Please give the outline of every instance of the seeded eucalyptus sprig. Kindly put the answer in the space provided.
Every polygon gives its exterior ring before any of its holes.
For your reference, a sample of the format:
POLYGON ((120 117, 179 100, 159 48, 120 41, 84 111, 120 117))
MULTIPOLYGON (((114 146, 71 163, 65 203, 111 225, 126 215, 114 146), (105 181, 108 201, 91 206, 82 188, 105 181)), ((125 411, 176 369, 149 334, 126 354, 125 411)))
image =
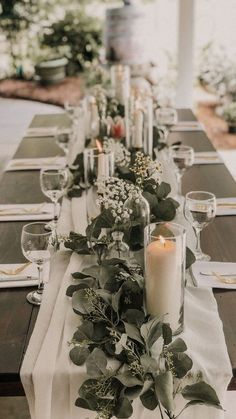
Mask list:
POLYGON ((180 338, 173 340, 171 328, 163 319, 146 315, 143 305, 143 289, 144 277, 125 261, 118 259, 104 260, 100 265, 93 265, 80 272, 73 273, 74 283, 67 289, 67 295, 72 298, 72 306, 74 311, 80 318, 80 324, 73 336, 71 343, 70 357, 73 363, 79 367, 85 364, 88 377, 82 384, 79 390, 79 396, 75 403, 78 407, 98 412, 98 418, 109 419, 113 417, 122 418, 130 418, 133 413, 133 401, 138 398, 146 409, 151 410, 158 409, 162 418, 177 419, 185 409, 196 404, 204 404, 221 409, 219 400, 213 388, 202 379, 202 374, 195 375, 190 372, 192 368, 192 359, 186 353, 187 347, 184 341, 180 338), (178 394, 188 401, 181 412, 175 412, 175 398, 178 394))

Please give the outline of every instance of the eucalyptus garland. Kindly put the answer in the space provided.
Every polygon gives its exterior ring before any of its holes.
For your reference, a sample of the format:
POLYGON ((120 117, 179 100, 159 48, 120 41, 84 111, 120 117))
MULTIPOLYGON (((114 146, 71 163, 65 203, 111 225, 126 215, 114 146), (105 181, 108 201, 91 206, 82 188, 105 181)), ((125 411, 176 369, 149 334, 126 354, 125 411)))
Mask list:
POLYGON ((173 339, 171 327, 163 319, 146 315, 143 305, 144 297, 144 280, 141 267, 139 271, 126 261, 118 259, 103 260, 100 265, 93 265, 80 272, 73 273, 74 283, 67 289, 67 295, 72 298, 72 306, 74 311, 79 317, 79 325, 73 336, 71 343, 70 358, 73 363, 79 367, 86 365, 87 377, 79 389, 79 396, 75 403, 78 407, 97 412, 97 418, 108 419, 114 417, 126 419, 133 415, 133 401, 139 398, 143 406, 148 410, 159 410, 161 418, 177 419, 188 406, 203 404, 222 409, 215 390, 204 381, 200 372, 193 374, 191 371, 193 363, 187 352, 187 346, 181 338, 173 339), (175 412, 175 399, 178 395, 187 401, 181 412, 175 412))

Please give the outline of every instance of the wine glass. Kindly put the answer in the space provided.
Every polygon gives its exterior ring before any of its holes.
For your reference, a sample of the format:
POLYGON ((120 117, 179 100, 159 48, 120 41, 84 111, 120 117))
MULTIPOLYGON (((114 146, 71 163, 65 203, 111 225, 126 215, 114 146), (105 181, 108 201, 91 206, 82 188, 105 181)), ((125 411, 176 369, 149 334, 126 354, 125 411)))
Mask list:
POLYGON ((171 107, 162 107, 157 109, 156 109, 155 113, 157 125, 157 127, 163 131, 166 139, 172 126, 176 125, 178 120, 177 110, 171 107))
POLYGON ((182 178, 185 171, 193 165, 194 161, 194 150, 192 147, 183 145, 175 145, 170 147, 170 155, 172 158, 175 165, 176 169, 178 184, 178 196, 181 197, 182 193, 182 178))
POLYGON ((53 235, 55 240, 55 246, 57 243, 57 223, 58 219, 57 210, 57 205, 59 200, 66 192, 67 187, 69 182, 69 173, 67 168, 59 168, 57 169, 41 169, 40 174, 40 181, 41 189, 45 196, 46 196, 53 202, 54 206, 54 212, 53 221, 51 227, 53 231, 53 235))
POLYGON ((83 105, 77 100, 73 101, 75 102, 70 102, 68 101, 64 102, 64 108, 68 116, 72 123, 77 123, 80 117, 83 113, 84 109, 83 110, 83 105))
POLYGON ((208 261, 212 258, 210 256, 203 253, 201 249, 200 242, 200 233, 206 226, 212 222, 215 217, 216 213, 216 199, 215 195, 209 192, 201 191, 192 191, 187 194, 185 200, 184 213, 185 217, 192 225, 197 238, 196 250, 195 251, 195 256, 197 260, 203 260, 208 261))
POLYGON ((43 271, 44 264, 50 260, 51 254, 51 233, 45 230, 46 223, 40 222, 36 222, 25 225, 22 230, 21 239, 21 246, 23 254, 29 261, 37 265, 39 282, 38 283, 38 290, 30 292, 27 296, 27 301, 34 305, 40 305, 42 301, 42 296, 44 288, 43 271))
POLYGON ((73 130, 69 130, 67 131, 58 129, 56 135, 56 142, 61 149, 63 150, 65 155, 68 155, 70 143, 71 143, 73 135, 73 130))

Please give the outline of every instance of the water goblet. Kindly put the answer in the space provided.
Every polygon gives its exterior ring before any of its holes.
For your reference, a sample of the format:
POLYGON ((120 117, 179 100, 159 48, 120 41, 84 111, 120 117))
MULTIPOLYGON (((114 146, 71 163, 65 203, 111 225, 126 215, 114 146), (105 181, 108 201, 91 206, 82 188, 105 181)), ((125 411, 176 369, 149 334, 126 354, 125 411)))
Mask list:
POLYGON ((181 197, 182 195, 182 179, 183 175, 186 171, 189 168, 193 165, 194 161, 194 150, 192 147, 183 145, 175 145, 170 147, 170 155, 175 165, 178 183, 178 196, 181 197))
POLYGON ((57 224, 58 218, 57 211, 58 201, 66 192, 69 181, 69 173, 68 168, 58 168, 56 169, 41 169, 40 174, 40 181, 41 189, 45 196, 46 196, 51 200, 54 205, 54 212, 53 221, 51 225, 51 228, 53 232, 54 242, 55 240, 55 247, 58 243, 57 236, 57 224))
POLYGON ((178 119, 177 110, 171 107, 162 107, 157 109, 156 109, 155 113, 157 125, 158 128, 163 130, 163 131, 165 135, 165 139, 167 139, 167 137, 170 131, 171 127, 177 124, 178 119))
POLYGON ((66 130, 68 131, 58 129, 55 138, 56 138, 56 142, 58 145, 63 151, 65 155, 68 155, 70 144, 72 140, 73 134, 73 130, 66 130))
POLYGON ((200 240, 200 235, 201 231, 211 223, 215 217, 216 213, 216 199, 215 195, 209 192, 201 191, 192 191, 187 194, 185 199, 184 212, 185 218, 189 221, 193 228, 196 235, 197 241, 195 252, 195 256, 197 260, 203 260, 208 261, 212 258, 210 256, 203 253, 201 249, 200 240))
POLYGON ((46 231, 45 228, 46 224, 42 222, 36 222, 34 223, 27 224, 22 228, 21 241, 21 246, 23 254, 29 261, 37 265, 38 273, 38 289, 29 293, 26 298, 28 302, 34 305, 40 305, 42 301, 42 297, 44 288, 43 269, 45 263, 49 261, 51 256, 51 232, 46 231))

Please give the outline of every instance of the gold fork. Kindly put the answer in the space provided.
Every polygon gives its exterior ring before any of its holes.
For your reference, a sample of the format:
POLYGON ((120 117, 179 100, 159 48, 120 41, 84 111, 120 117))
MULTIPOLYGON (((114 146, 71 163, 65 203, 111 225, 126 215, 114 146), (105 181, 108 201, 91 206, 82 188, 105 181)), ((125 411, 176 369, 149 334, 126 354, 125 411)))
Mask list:
POLYGON ((236 286, 236 277, 232 278, 234 277, 229 278, 231 277, 227 277, 217 274, 216 272, 212 272, 212 275, 216 277, 219 281, 225 284, 235 284, 236 286))
POLYGON ((5 275, 12 276, 17 275, 23 271, 27 267, 32 263, 30 262, 28 262, 23 265, 19 267, 14 270, 13 269, 5 270, 0 269, 0 273, 4 274, 5 275))

